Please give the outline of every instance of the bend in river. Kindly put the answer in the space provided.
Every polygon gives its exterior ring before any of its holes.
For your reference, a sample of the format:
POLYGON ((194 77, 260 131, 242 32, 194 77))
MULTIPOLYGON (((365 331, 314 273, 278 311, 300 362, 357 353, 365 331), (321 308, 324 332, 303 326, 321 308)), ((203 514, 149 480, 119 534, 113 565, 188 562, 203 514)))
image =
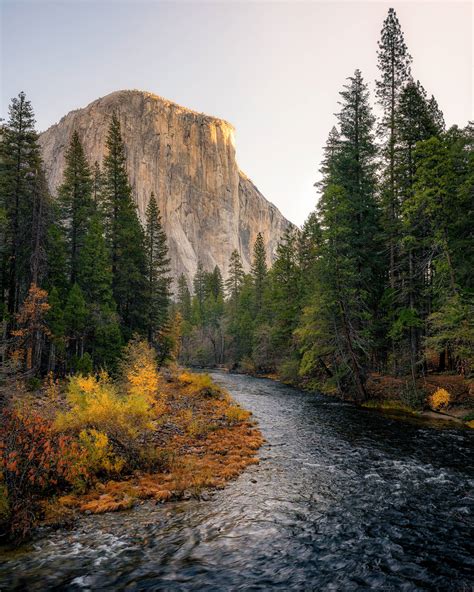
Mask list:
POLYGON ((395 591, 434 590, 446 592, 471 590, 474 582, 474 550, 472 540, 473 432, 446 427, 442 429, 401 422, 322 396, 305 393, 268 380, 216 373, 212 377, 228 389, 237 401, 253 412, 268 443, 260 450, 261 464, 250 468, 223 491, 214 492, 210 501, 191 501, 160 505, 146 504, 128 512, 83 518, 72 531, 53 532, 31 544, 28 548, 0 556, 0 590, 9 590, 254 590, 395 591))

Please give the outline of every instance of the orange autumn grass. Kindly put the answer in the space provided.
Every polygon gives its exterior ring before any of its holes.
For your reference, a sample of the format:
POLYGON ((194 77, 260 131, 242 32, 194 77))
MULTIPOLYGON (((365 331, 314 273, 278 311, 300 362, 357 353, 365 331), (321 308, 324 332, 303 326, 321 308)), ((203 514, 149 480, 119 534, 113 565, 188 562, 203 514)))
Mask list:
POLYGON ((154 474, 140 472, 120 481, 111 480, 104 483, 97 483, 94 489, 83 495, 67 495, 59 498, 59 504, 64 508, 78 509, 83 512, 99 513, 129 509, 139 500, 163 501, 198 495, 205 489, 219 489, 224 487, 226 482, 236 477, 249 465, 258 463, 256 452, 265 440, 250 418, 250 413, 236 405, 225 391, 214 384, 208 376, 176 371, 166 378, 159 377, 160 398, 166 402, 165 412, 159 417, 159 425, 174 425, 172 436, 163 436, 155 451, 167 459, 166 468, 154 474))

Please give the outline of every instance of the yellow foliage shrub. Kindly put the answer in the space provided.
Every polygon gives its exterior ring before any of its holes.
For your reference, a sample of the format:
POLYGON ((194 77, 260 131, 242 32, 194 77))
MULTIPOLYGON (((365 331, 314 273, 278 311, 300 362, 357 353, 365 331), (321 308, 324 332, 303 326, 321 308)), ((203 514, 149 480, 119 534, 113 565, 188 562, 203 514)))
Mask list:
POLYGON ((214 384, 211 378, 208 374, 195 374, 184 370, 178 377, 179 382, 187 387, 187 393, 200 396, 219 397, 222 395, 222 391, 218 386, 214 384))
POLYGON ((80 431, 86 428, 100 431, 124 443, 123 439, 136 439, 141 432, 151 429, 151 421, 154 415, 151 406, 147 397, 143 395, 120 395, 106 373, 102 373, 100 377, 90 376, 74 376, 70 378, 67 391, 67 400, 70 406, 70 410, 57 416, 55 424, 58 430, 71 430, 80 431))
POLYGON ((107 434, 94 429, 88 430, 82 430, 79 435, 79 441, 85 452, 85 457, 84 461, 90 474, 97 474, 102 472, 109 473, 120 473, 124 466, 125 460, 115 455, 109 441, 107 434))
POLYGON ((150 403, 154 402, 158 393, 158 381, 159 377, 158 372, 155 352, 145 340, 133 339, 129 343, 124 350, 124 353, 120 368, 126 392, 132 396, 144 396, 150 403))
POLYGON ((60 385, 60 381, 54 378, 53 372, 49 372, 45 379, 44 386, 46 394, 50 401, 55 403, 59 402, 61 390, 60 385))
POLYGON ((446 390, 442 388, 438 388, 429 398, 429 404, 431 408, 435 410, 446 409, 451 402, 451 397, 450 393, 446 390))
POLYGON ((235 424, 243 422, 247 420, 251 416, 250 412, 235 405, 231 405, 225 410, 225 414, 226 418, 231 424, 235 424))

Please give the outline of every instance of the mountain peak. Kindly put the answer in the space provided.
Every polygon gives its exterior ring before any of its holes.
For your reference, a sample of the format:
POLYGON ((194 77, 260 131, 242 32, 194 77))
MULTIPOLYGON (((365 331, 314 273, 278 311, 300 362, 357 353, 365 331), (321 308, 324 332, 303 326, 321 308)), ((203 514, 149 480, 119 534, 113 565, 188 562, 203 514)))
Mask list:
POLYGON ((137 90, 119 90, 94 101, 84 108, 72 111, 39 137, 51 190, 54 195, 62 179, 64 168, 64 154, 73 132, 78 132, 90 163, 102 162, 106 151, 105 143, 111 116, 115 110, 120 120, 122 135, 126 148, 128 174, 140 216, 143 221, 151 192, 155 192, 168 238, 172 269, 175 277, 182 273, 191 281, 200 260, 209 271, 217 264, 225 277, 231 252, 235 249, 239 250, 246 270, 250 268, 253 244, 259 231, 265 238, 268 260, 272 260, 278 241, 289 223, 274 206, 267 201, 250 180, 238 168, 235 156, 234 127, 226 121, 191 110, 149 92, 137 90))

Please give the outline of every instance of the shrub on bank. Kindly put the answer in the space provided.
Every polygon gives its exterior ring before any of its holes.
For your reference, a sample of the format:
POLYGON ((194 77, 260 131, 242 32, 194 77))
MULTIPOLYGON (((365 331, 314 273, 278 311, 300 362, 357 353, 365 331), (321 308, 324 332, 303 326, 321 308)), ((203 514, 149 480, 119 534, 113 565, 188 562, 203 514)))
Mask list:
POLYGON ((442 388, 438 388, 428 399, 430 407, 435 410, 438 411, 445 409, 447 409, 451 402, 451 395, 446 389, 442 388))
POLYGON ((225 416, 228 422, 232 425, 247 421, 250 416, 250 412, 236 405, 230 405, 225 411, 225 416))
POLYGON ((87 470, 79 443, 69 436, 56 432, 51 422, 34 413, 27 414, 14 410, 6 410, 2 413, 0 432, 0 468, 4 490, 8 496, 8 501, 2 504, 10 521, 10 531, 15 537, 24 538, 35 518, 35 503, 39 498, 66 486, 72 486, 87 478, 87 470))
POLYGON ((124 392, 133 397, 143 397, 151 404, 155 404, 158 392, 158 381, 159 377, 155 350, 145 341, 135 338, 130 341, 124 349, 119 368, 124 392))
POLYGON ((70 408, 67 412, 59 413, 56 419, 55 425, 57 430, 71 432, 78 435, 84 430, 96 435, 92 437, 95 441, 95 446, 90 440, 89 448, 96 448, 98 433, 104 434, 107 438, 107 446, 112 446, 115 454, 126 459, 129 467, 133 468, 139 465, 139 438, 152 430, 153 426, 152 421, 155 416, 148 394, 121 394, 106 373, 102 373, 99 377, 93 376, 74 376, 70 378, 67 391, 67 398, 70 408))
POLYGON ((123 458, 118 457, 114 452, 108 438, 107 434, 94 429, 87 429, 81 431, 79 435, 79 442, 85 454, 85 460, 89 473, 95 475, 105 474, 106 475, 118 475, 123 470, 125 462, 123 458))
POLYGON ((179 374, 178 379, 181 383, 187 387, 186 390, 187 394, 193 394, 197 396, 212 397, 219 397, 223 396, 222 390, 214 383, 208 374, 195 374, 188 371, 184 371, 179 374))

